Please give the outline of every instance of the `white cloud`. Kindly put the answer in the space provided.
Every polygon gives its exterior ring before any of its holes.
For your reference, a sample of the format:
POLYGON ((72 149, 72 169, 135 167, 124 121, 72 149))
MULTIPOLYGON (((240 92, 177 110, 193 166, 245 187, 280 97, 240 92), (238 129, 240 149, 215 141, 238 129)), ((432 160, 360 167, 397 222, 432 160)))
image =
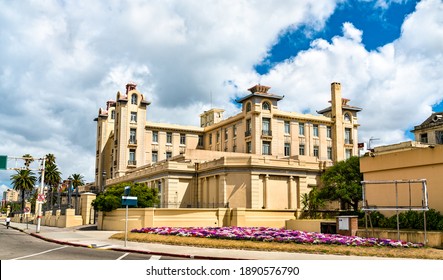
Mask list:
MULTIPOLYGON (((193 125, 199 125, 199 114, 211 106, 225 108, 227 117, 237 110, 230 100, 245 93, 250 86, 260 83, 272 86, 271 91, 286 96, 281 103, 281 109, 300 112, 318 110, 328 106, 330 82, 337 81, 342 83, 344 97, 350 97, 352 104, 363 108, 360 116, 362 142, 373 136, 382 139, 378 142, 390 143, 405 140, 404 131, 421 122, 430 114, 432 105, 442 99, 442 52, 443 48, 442 3, 437 0, 421 1, 403 25, 401 39, 368 53, 362 44, 362 32, 351 23, 343 25, 343 35, 334 37, 331 42, 320 39, 312 42, 311 48, 295 57, 277 65, 267 75, 259 76, 252 67, 263 60, 285 30, 306 24, 316 30, 323 27, 327 18, 334 12, 336 1, 178 1, 58 1, 0 2, 0 119, 0 154, 19 156, 28 153, 38 157, 50 153, 55 155, 64 177, 80 172, 89 181, 93 180, 95 148, 95 118, 99 109, 130 81, 136 82, 140 91, 152 102, 148 109, 148 119, 153 121, 193 125)), ((11 172, 2 172, 0 176, 0 184, 8 184, 11 172)), ((393 1, 378 1, 380 7, 388 5, 393 1)))
POLYGON ((360 115, 360 141, 367 141, 372 137, 381 138, 375 144, 388 144, 407 140, 405 132, 426 119, 432 111, 432 106, 442 100, 443 92, 443 31, 443 6, 442 1, 420 1, 416 11, 407 18, 403 26, 401 38, 374 51, 367 51, 361 43, 362 32, 349 23, 343 25, 343 36, 333 38, 331 43, 324 40, 313 41, 311 48, 291 60, 277 66, 262 79, 266 84, 273 85, 281 94, 285 94, 285 108, 295 106, 300 111, 316 108, 321 110, 329 96, 329 83, 334 81, 341 82, 343 96, 350 98, 351 104, 364 108, 360 115))
MULTIPOLYGON (((305 24, 320 28, 334 10, 335 0, 286 2, 241 0, 237 1, 143 1, 54 1, 0 2, 0 96, 2 100, 0 104, 0 154, 19 156, 28 153, 38 157, 51 153, 55 155, 64 178, 73 173, 82 173, 88 181, 93 180, 95 145, 95 118, 100 107, 104 107, 107 100, 114 99, 117 91, 122 91, 127 82, 134 81, 152 103, 148 115, 151 121, 167 121, 173 123, 198 125, 200 112, 209 107, 212 100, 214 106, 227 108, 228 114, 236 109, 229 101, 237 92, 227 81, 237 81, 241 92, 256 83, 259 78, 252 70, 253 65, 262 61, 283 30, 305 24), (172 108, 176 114, 170 114, 172 108)), ((1 173, 0 182, 9 182, 10 174, 1 173)))

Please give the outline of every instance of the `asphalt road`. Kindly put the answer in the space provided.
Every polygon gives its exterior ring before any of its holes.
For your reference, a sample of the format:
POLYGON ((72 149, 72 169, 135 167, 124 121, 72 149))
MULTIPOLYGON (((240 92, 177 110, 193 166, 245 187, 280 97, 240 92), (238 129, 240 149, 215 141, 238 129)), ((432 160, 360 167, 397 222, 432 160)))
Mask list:
POLYGON ((34 237, 14 229, 7 229, 3 225, 0 229, 0 244, 1 248, 0 253, 0 260, 180 260, 180 258, 147 254, 130 253, 124 252, 100 249, 95 249, 80 247, 61 245, 45 241, 34 237))

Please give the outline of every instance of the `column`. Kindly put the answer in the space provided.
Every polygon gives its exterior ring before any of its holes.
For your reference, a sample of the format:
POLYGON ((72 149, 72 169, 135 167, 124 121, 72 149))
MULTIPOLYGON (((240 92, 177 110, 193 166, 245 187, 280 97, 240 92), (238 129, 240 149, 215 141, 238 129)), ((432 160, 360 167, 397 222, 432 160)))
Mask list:
POLYGON ((288 181, 288 209, 293 209, 294 207, 294 192, 293 190, 294 186, 293 181, 294 177, 293 176, 289 176, 288 181))
POLYGON ((268 209, 269 207, 269 198, 270 192, 268 184, 269 184, 269 176, 267 173, 264 178, 263 187, 263 192, 264 196, 263 199, 263 203, 264 209, 268 209))
POLYGON ((220 204, 216 207, 225 207, 226 203, 227 203, 226 198, 226 179, 227 175, 225 174, 223 174, 219 176, 218 185, 218 204, 220 204))
POLYGON ((307 193, 308 191, 307 181, 307 177, 305 176, 300 176, 298 177, 297 196, 297 209, 301 209, 302 207, 301 202, 301 198, 302 194, 307 193))
POLYGON ((207 199, 206 201, 207 195, 207 187, 206 189, 207 182, 207 178, 205 177, 206 178, 202 178, 201 187, 201 193, 200 204, 202 208, 206 208, 207 206, 207 199))

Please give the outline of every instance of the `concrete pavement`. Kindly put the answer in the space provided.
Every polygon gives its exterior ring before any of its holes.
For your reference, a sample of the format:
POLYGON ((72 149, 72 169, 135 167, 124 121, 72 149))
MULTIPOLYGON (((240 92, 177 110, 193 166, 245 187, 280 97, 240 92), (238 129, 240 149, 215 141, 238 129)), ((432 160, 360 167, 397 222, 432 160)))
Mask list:
MULTIPOLYGON (((32 224, 18 223, 11 222, 9 230, 19 230, 25 233, 47 241, 65 245, 76 246, 119 251, 140 253, 179 257, 195 259, 234 260, 375 260, 379 260, 383 258, 371 257, 345 256, 317 254, 259 251, 223 249, 205 248, 186 246, 177 246, 162 244, 133 242, 127 241, 125 247, 125 242, 121 240, 110 239, 110 236, 121 231, 106 231, 96 230, 93 225, 67 228, 62 228, 43 226, 40 227, 40 232, 36 232, 36 225, 32 224)), ((5 226, 4 221, 1 226, 5 226)))

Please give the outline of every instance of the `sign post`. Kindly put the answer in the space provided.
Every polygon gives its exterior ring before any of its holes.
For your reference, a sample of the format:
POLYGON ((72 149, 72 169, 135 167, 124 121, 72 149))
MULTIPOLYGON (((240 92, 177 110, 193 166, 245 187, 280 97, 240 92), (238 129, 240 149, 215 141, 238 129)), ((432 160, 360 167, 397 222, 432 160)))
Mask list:
POLYGON ((28 219, 30 211, 30 208, 29 207, 25 207, 24 209, 24 213, 26 217, 26 221, 27 229, 29 229, 29 224, 28 219))
POLYGON ((131 206, 137 206, 137 197, 133 196, 129 196, 130 192, 130 188, 131 187, 127 186, 124 191, 124 196, 122 196, 122 206, 126 206, 125 228, 125 240, 124 245, 126 248, 127 244, 128 224, 128 207, 131 206))

